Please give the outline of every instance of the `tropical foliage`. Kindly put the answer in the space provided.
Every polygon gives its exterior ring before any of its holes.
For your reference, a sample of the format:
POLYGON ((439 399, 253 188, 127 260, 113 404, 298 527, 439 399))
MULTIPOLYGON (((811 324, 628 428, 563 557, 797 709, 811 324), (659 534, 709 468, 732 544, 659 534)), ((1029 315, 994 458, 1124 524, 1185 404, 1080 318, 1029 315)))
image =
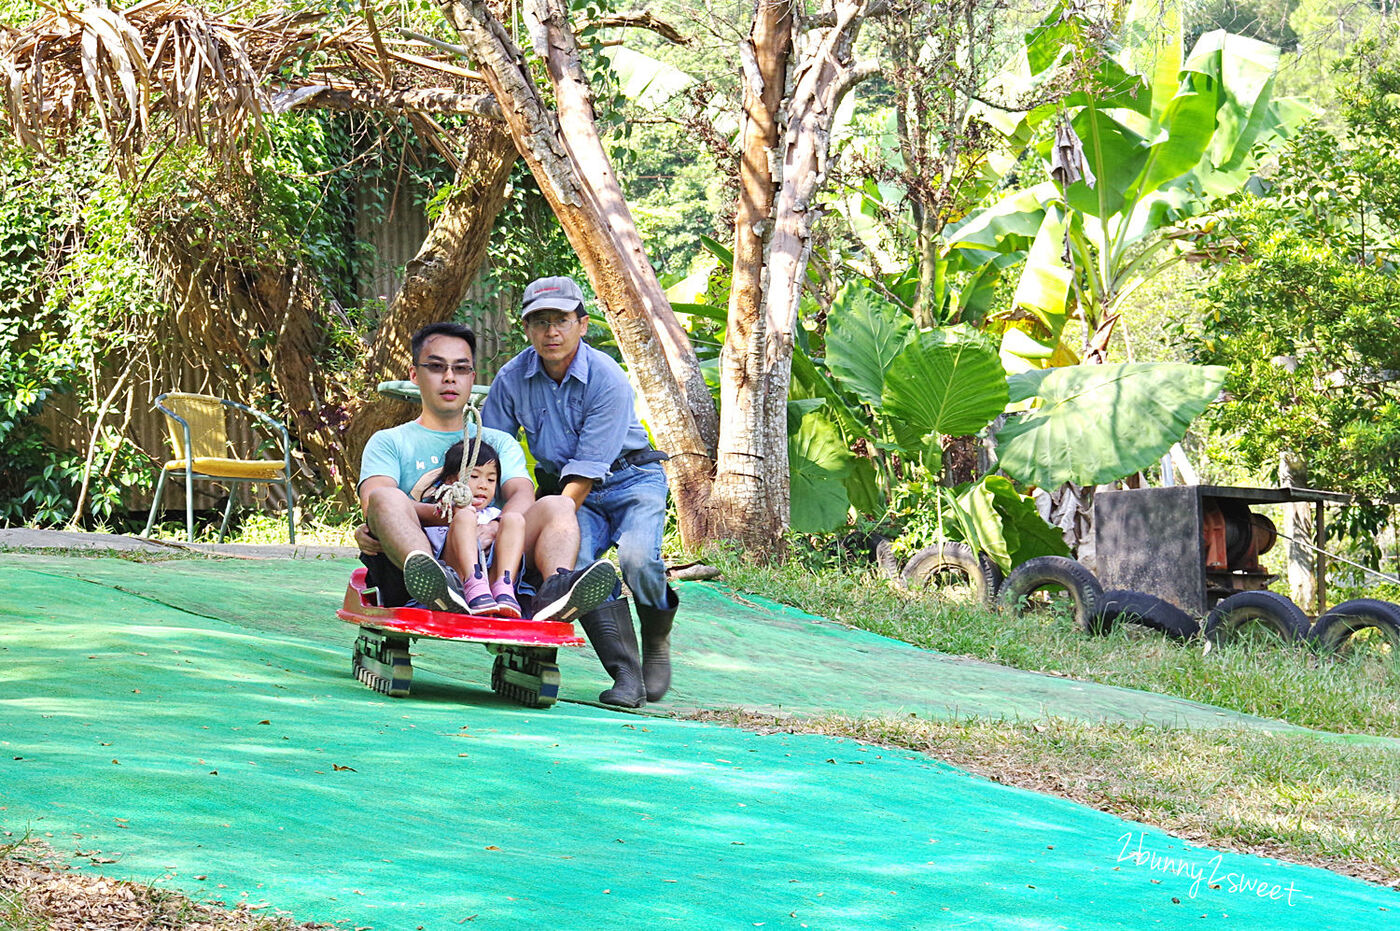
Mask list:
POLYGON ((1086 89, 1070 94, 1060 106, 1039 108, 998 122, 1010 140, 1026 146, 1013 172, 1022 183, 948 232, 954 267, 972 269, 971 285, 959 299, 963 306, 977 307, 1010 259, 1021 267, 1005 325, 1002 352, 1026 368, 1073 361, 1084 351, 1102 361, 1121 306, 1142 283, 1183 257, 1200 219, 1225 205, 1256 171, 1258 148, 1288 134, 1305 111, 1298 105, 1271 98, 1278 48, 1218 30, 1202 36, 1180 66, 1179 29, 1146 74, 1130 71, 1133 49, 1098 57, 1093 25, 1057 10, 1027 36, 1018 66, 1004 80, 1030 89, 1069 67, 1090 69, 1086 89), (1080 341, 1069 323, 1082 320, 1088 339, 1080 341))
POLYGON ((1226 401, 1211 418, 1226 439, 1220 454, 1236 458, 1259 474, 1270 475, 1285 452, 1305 463, 1310 484, 1355 492, 1376 501, 1400 494, 1400 426, 1400 334, 1400 239, 1400 115, 1393 98, 1400 85, 1400 68, 1389 43, 1365 43, 1342 62, 1346 145, 1319 125, 1310 126, 1284 147, 1277 170, 1258 194, 1247 198, 1214 235, 1213 245, 1229 259, 1203 290, 1209 312, 1188 335, 1199 359, 1230 366, 1226 401))
POLYGON ((1065 553, 1065 544, 1007 478, 990 473, 953 489, 940 485, 945 437, 986 432, 999 453, 1001 470, 1025 488, 1109 482, 1145 468, 1182 438, 1191 422, 1218 393, 1225 370, 1188 365, 1142 363, 1064 368, 1007 376, 993 342, 967 324, 916 330, 908 314, 858 282, 844 287, 833 303, 826 338, 825 372, 810 358, 797 368, 797 379, 813 400, 792 402, 802 412, 798 438, 825 437, 825 443, 795 442, 791 448, 795 475, 802 474, 803 498, 794 493, 794 527, 827 530, 849 502, 876 516, 886 513, 901 481, 922 481, 938 516, 936 534, 973 543, 1007 568, 1032 556, 1065 553), (1016 405, 1004 422, 987 429, 1010 404, 1016 405), (865 450, 868 457, 853 459, 848 448, 865 450))

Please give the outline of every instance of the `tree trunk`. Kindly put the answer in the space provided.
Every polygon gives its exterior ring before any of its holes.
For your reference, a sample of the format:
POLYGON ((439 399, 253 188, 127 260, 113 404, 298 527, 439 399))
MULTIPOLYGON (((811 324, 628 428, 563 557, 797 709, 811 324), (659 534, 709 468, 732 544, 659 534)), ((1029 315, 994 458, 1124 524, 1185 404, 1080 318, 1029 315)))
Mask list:
POLYGON ((695 519, 709 493, 718 418, 689 338, 672 311, 641 246, 634 223, 597 134, 592 103, 577 44, 559 0, 531 0, 526 7, 537 52, 545 59, 558 106, 557 115, 544 104, 526 71, 521 54, 489 9, 477 0, 440 0, 446 15, 475 56, 479 70, 502 107, 509 131, 582 263, 633 374, 638 378, 654 434, 672 456, 668 468, 677 502, 683 542, 690 546, 704 539, 695 519))
POLYGON ((786 409, 795 326, 810 253, 812 231, 821 211, 814 198, 825 180, 832 122, 841 97, 870 70, 854 67, 852 49, 867 5, 866 0, 837 0, 832 24, 790 73, 793 48, 791 6, 776 0, 758 0, 747 46, 742 46, 745 115, 741 211, 736 217, 733 281, 722 370, 720 443, 717 475, 706 517, 713 536, 740 540, 751 553, 776 552, 791 519, 786 409), (778 93, 791 80, 790 94, 778 93))
MULTIPOLYGON (((1306 611, 1318 610, 1317 556, 1300 541, 1313 542, 1316 534, 1313 506, 1309 501, 1284 504, 1284 521, 1283 534, 1287 539, 1287 577, 1291 599, 1306 611)), ((1306 462, 1287 450, 1280 452, 1279 483, 1282 487, 1307 487, 1307 473, 1306 462)))
POLYGON ((749 550, 773 551, 790 519, 786 423, 787 365, 775 370, 765 361, 768 338, 764 313, 764 279, 778 179, 775 175, 782 111, 793 44, 793 6, 783 0, 757 0, 749 38, 740 45, 744 115, 741 141, 740 188, 734 227, 734 256, 726 336, 721 358, 721 431, 715 487, 704 518, 709 535, 741 539, 749 550))
MULTIPOLYGON (((366 367, 367 382, 406 377, 411 360, 411 334, 428 323, 452 319, 487 255, 494 222, 504 204, 510 171, 517 157, 513 142, 501 124, 478 123, 469 148, 455 180, 456 192, 448 198, 414 259, 406 265, 403 285, 383 315, 371 345, 366 367)), ((374 396, 352 402, 343 439, 356 470, 341 483, 343 491, 353 499, 360 453, 373 432, 404 422, 406 410, 403 401, 374 396)))

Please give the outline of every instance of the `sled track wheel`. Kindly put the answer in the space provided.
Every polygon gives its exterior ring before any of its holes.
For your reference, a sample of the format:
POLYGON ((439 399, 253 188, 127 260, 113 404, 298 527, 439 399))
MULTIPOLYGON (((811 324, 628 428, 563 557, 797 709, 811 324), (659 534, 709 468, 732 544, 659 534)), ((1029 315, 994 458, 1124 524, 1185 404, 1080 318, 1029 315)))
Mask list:
POLYGON ((528 707, 545 708, 557 702, 560 679, 559 668, 555 662, 557 650, 524 648, 520 649, 507 649, 497 653, 493 666, 491 680, 492 689, 503 697, 528 707))
POLYGON ((354 648, 352 668, 357 679, 369 688, 392 697, 403 697, 409 695, 412 679, 412 669, 408 638, 388 636, 367 630, 357 638, 354 648))

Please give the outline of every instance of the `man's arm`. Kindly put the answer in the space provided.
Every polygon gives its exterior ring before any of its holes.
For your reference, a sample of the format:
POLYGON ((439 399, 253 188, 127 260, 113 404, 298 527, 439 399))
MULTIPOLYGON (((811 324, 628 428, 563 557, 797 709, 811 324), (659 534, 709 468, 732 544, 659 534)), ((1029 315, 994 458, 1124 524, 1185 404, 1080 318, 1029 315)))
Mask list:
MULTIPOLYGON (((397 482, 389 476, 377 475, 365 479, 358 488, 363 514, 372 525, 370 499, 376 489, 398 488, 397 482)), ((447 519, 439 514, 435 502, 412 501, 412 508, 422 526, 440 526, 447 524, 447 519)))
POLYGON ((595 486, 594 480, 577 476, 572 476, 563 484, 560 494, 574 503, 575 509, 581 508, 585 499, 595 486))
POLYGON ((502 513, 524 513, 535 502, 534 485, 528 477, 517 477, 506 480, 501 487, 501 494, 503 499, 502 508, 502 513))
POLYGON ((593 365, 602 377, 589 381, 584 400, 584 409, 573 457, 561 470, 561 477, 566 483, 564 493, 570 497, 576 496, 571 486, 579 484, 578 480, 585 480, 579 500, 591 490, 593 481, 605 478, 612 464, 620 455, 629 430, 635 417, 634 394, 625 376, 615 365, 609 368, 595 361, 593 365))

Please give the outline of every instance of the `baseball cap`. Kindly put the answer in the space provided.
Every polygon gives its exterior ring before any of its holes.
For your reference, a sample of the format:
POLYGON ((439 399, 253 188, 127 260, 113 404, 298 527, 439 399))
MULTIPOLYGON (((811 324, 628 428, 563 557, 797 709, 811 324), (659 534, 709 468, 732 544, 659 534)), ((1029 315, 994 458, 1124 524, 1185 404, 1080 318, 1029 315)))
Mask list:
POLYGON ((534 280, 526 287, 522 300, 522 319, 533 312, 545 309, 583 313, 584 296, 578 285, 570 277, 547 277, 534 280))

